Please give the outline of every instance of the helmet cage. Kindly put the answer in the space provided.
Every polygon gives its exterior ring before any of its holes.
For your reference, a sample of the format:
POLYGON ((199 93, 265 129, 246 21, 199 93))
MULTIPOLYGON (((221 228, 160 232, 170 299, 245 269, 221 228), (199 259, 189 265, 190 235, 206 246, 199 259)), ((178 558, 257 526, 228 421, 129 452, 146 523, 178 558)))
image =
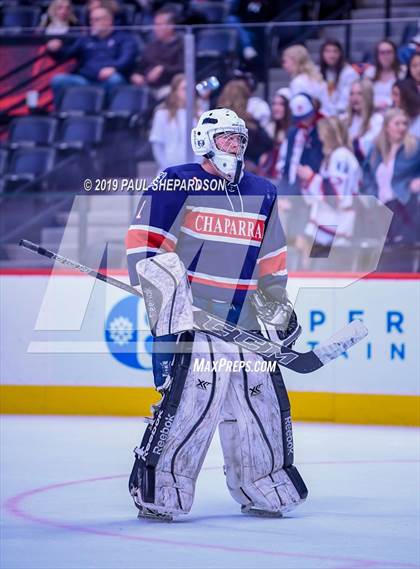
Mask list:
POLYGON ((235 156, 236 159, 242 161, 243 159, 248 142, 247 130, 242 127, 235 127, 230 129, 225 127, 223 127, 213 130, 208 133, 213 154, 224 154, 228 156, 235 156), (225 137, 223 150, 217 143, 217 139, 221 136, 225 137))
POLYGON ((243 174, 244 156, 248 141, 247 129, 244 127, 236 126, 231 128, 227 127, 222 127, 210 130, 207 134, 210 144, 210 151, 203 156, 207 157, 216 169, 229 183, 236 184, 241 180, 243 174), (223 151, 217 144, 217 139, 218 135, 223 135, 227 136, 227 144, 225 139, 223 151), (230 145, 228 139, 231 138, 230 145))

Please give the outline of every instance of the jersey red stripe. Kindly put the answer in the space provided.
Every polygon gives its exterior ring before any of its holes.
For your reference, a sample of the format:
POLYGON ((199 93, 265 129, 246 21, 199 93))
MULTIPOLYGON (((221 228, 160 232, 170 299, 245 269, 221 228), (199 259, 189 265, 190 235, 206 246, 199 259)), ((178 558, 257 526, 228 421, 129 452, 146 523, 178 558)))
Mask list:
POLYGON ((202 284, 208 286, 213 286, 219 288, 224 288, 236 290, 256 290, 258 285, 254 284, 250 284, 248 285, 244 284, 228 283, 207 279, 191 275, 188 275, 190 282, 195 283, 202 284))
POLYGON ((259 262, 259 277, 261 277, 282 271, 286 270, 287 252, 283 251, 277 255, 264 259, 259 262))
POLYGON ((130 229, 127 234, 125 244, 128 251, 133 248, 142 247, 161 248, 169 252, 173 252, 175 249, 174 241, 163 235, 149 231, 137 229, 130 229))

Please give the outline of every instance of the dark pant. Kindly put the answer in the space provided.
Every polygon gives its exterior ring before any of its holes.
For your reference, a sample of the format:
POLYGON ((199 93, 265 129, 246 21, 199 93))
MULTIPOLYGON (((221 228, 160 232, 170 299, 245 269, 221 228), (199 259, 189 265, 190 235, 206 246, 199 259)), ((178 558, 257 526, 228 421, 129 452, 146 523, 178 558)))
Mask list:
POLYGON ((412 245, 420 240, 420 213, 419 215, 420 197, 416 194, 412 194, 408 203, 404 205, 397 198, 386 203, 386 205, 394 214, 392 219, 387 238, 388 244, 401 244, 412 245))
POLYGON ((120 73, 115 72, 107 79, 103 81, 95 81, 78 74, 63 73, 55 75, 52 79, 51 86, 54 96, 54 100, 56 107, 63 90, 68 87, 92 85, 102 87, 108 92, 112 90, 116 86, 126 83, 125 79, 120 73))

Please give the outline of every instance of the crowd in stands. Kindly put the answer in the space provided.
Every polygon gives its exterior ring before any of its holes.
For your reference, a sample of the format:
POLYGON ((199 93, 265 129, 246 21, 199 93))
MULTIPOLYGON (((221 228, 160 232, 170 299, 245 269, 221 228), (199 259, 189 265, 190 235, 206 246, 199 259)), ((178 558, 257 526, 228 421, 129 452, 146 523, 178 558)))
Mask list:
MULTIPOLYGON (((246 9, 250 3, 230 0, 225 21, 239 26, 242 70, 229 69, 218 90, 197 95, 195 117, 211 106, 232 108, 244 120, 249 131, 249 142, 245 158, 249 170, 271 179, 278 188, 282 206, 293 219, 296 247, 304 252, 314 240, 320 248, 330 247, 334 234, 328 228, 338 226, 343 230, 336 238, 343 245, 350 242, 357 214, 352 202, 357 195, 374 195, 395 214, 387 238, 389 244, 420 244, 420 33, 416 34, 409 43, 398 47, 387 38, 377 43, 369 64, 347 61, 342 43, 334 38, 326 39, 321 46, 317 65, 304 44, 290 45, 281 51, 278 62, 289 78, 288 86, 278 90, 269 102, 258 96, 258 79, 246 63, 258 57, 258 40, 246 28, 246 9), (290 196, 302 196, 307 207, 296 212, 290 196), (313 201, 312 196, 339 197, 333 202, 329 199, 313 201)), ((147 89, 153 102, 147 133, 153 157, 159 169, 186 161, 186 79, 184 75, 184 41, 175 26, 180 20, 180 5, 165 4, 157 10, 150 0, 137 0, 143 11, 141 23, 151 24, 152 30, 143 44, 128 30, 116 28, 122 5, 115 0, 90 0, 84 5, 88 11, 89 30, 75 39, 65 37, 74 26, 80 25, 76 9, 81 7, 68 0, 53 0, 38 25, 50 38, 46 45, 47 53, 57 61, 76 60, 73 72, 57 74, 51 82, 56 107, 66 88, 72 86, 89 85, 103 88, 108 96, 118 86, 131 85, 147 89)), ((274 19, 278 3, 256 2, 261 18, 274 19)), ((202 23, 198 12, 183 23, 202 23)))

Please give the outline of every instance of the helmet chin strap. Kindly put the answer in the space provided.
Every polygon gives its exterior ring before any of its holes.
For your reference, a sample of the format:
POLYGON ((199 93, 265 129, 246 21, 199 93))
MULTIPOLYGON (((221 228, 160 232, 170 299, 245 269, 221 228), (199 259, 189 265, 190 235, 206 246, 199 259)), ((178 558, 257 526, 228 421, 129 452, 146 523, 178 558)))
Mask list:
POLYGON ((239 183, 241 177, 243 166, 243 161, 241 160, 237 160, 236 168, 234 178, 232 182, 235 185, 239 183))

